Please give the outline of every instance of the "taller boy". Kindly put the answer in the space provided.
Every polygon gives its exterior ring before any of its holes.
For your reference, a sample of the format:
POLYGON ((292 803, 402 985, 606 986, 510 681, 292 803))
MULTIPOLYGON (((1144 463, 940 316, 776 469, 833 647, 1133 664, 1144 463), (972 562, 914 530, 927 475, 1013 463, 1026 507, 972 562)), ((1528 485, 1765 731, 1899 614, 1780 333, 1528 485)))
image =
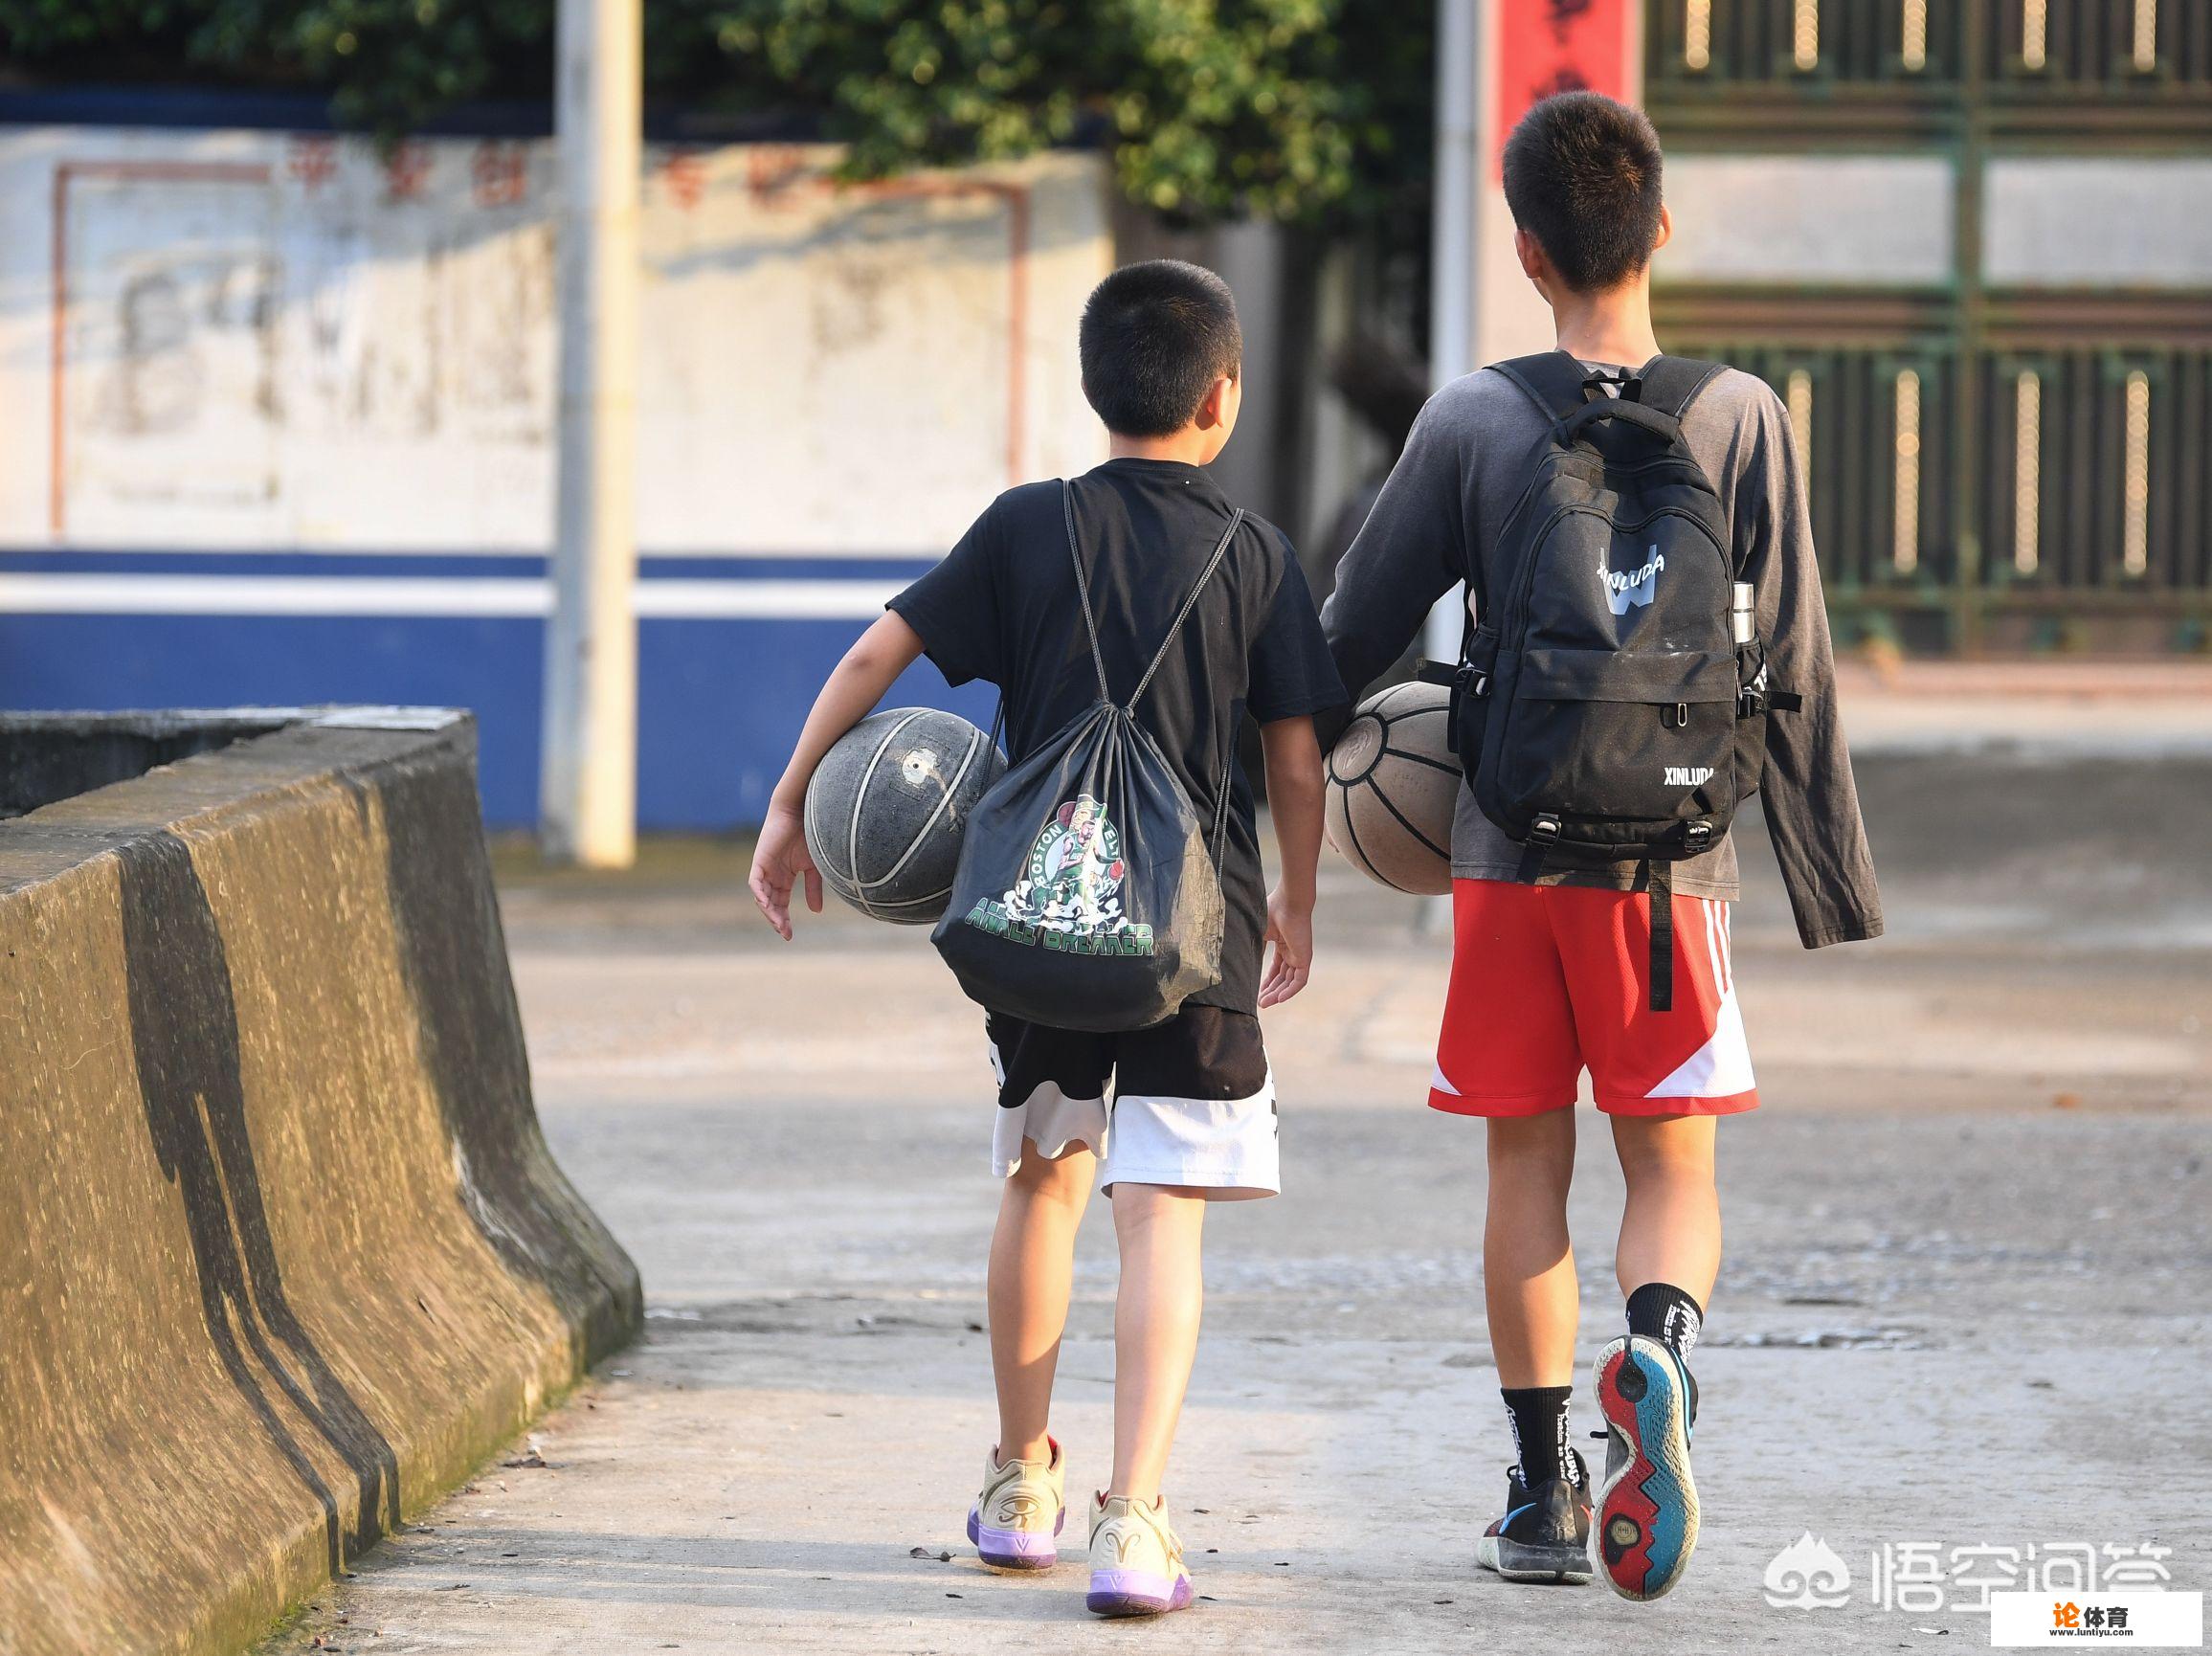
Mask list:
MULTIPOLYGON (((1739 894, 1732 841, 1672 865, 1676 906, 1671 1009, 1652 1010, 1647 864, 1530 858, 1462 790, 1453 831, 1455 949, 1431 1107, 1487 1119, 1489 1183, 1483 1260, 1490 1335, 1516 1447, 1506 1513, 1478 1542, 1478 1561, 1515 1579, 1588 1580, 1595 1561, 1624 1597, 1655 1599, 1677 1582, 1697 1538, 1697 1502, 1687 1456, 1697 1395, 1686 1364, 1719 1266, 1720 1226, 1713 1168, 1716 1118, 1757 1104, 1729 955, 1729 903, 1739 894), (1566 1220, 1579 1073, 1588 1067, 1627 1182, 1615 1264, 1628 1327, 1598 1357, 1598 1392, 1612 1442, 1594 1526, 1587 1472, 1567 1439, 1579 1294, 1566 1220)), ((1709 377, 1682 414, 1683 437, 1719 494, 1735 581, 1752 584, 1773 683, 1801 697, 1800 707, 1770 719, 1760 796, 1805 947, 1878 936, 1879 901, 1834 698, 1831 649, 1791 425, 1769 387, 1725 368, 1709 377)), ((1464 578, 1471 593, 1508 590, 1500 536, 1553 427, 1553 414, 1508 374, 1486 369, 1446 386, 1430 400, 1363 530, 1343 562, 1323 622, 1343 679, 1356 693, 1397 659, 1441 593, 1464 578)), ((1670 235, 1657 138, 1642 113, 1592 93, 1540 101, 1508 138, 1503 177, 1522 268, 1553 309, 1558 348, 1580 365, 1586 398, 1632 392, 1659 351, 1649 314, 1649 259, 1670 235)))

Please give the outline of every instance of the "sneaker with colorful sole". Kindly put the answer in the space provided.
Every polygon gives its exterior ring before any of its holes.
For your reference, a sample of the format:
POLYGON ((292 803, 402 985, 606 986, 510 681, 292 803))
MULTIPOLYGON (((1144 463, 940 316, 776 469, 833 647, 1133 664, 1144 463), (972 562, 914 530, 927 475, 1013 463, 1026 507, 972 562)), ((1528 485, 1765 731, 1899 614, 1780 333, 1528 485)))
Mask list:
POLYGON ((1050 1440, 1049 1461, 998 1460, 995 1449, 988 1456, 984 1484, 968 1518, 967 1533, 982 1562, 994 1570, 1034 1571, 1051 1569, 1058 1562, 1057 1538, 1064 1527, 1063 1461, 1058 1441, 1050 1440))
POLYGON ((1699 1504, 1689 1464, 1689 1431, 1694 1399, 1687 1368, 1666 1344, 1643 1335, 1624 1335, 1606 1346, 1596 1363, 1596 1390, 1608 1436, 1608 1467, 1599 1488, 1592 1533, 1593 1562, 1619 1595, 1639 1601, 1662 1598, 1681 1580, 1699 1536, 1699 1504))
POLYGON ((1089 1560, 1091 1572, 1086 1604, 1091 1613, 1109 1618, 1147 1616, 1185 1609, 1195 1599, 1179 1538, 1165 1518, 1163 1502, 1100 1495, 1094 1499, 1090 1523, 1089 1560))

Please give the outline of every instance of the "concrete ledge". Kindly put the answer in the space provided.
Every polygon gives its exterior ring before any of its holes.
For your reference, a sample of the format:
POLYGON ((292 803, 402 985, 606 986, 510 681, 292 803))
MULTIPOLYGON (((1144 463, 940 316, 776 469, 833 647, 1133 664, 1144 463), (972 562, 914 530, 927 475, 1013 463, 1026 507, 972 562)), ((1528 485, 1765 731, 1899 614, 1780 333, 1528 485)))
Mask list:
POLYGON ((0 1206, 11 1238, 0 1281, 0 1647, 11 1655, 235 1649, 385 1532, 451 1487, 638 1324, 637 1270, 552 1163, 540 1135, 478 814, 473 723, 449 713, 279 710, 182 726, 61 729, 55 721, 0 721, 22 799, 148 761, 156 768, 0 821, 0 1206))

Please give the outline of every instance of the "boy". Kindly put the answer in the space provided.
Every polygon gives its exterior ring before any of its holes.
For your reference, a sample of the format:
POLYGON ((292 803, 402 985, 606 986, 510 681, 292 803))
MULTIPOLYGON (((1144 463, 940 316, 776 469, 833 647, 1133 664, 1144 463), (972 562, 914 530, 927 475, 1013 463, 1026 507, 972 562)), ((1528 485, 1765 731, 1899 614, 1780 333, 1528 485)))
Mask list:
MULTIPOLYGON (((1697 1395, 1686 1366, 1718 1269, 1720 1230, 1713 1167, 1716 1118, 1757 1104, 1727 946, 1738 871, 1730 840, 1675 865, 1674 1009, 1652 1012, 1646 988, 1652 916, 1635 862, 1569 867, 1525 856, 1462 788, 1453 831, 1455 949, 1431 1107, 1487 1119, 1489 1187, 1483 1259, 1489 1330, 1515 1446, 1506 1513, 1478 1542, 1478 1562, 1514 1579, 1588 1581, 1595 1564, 1625 1598, 1656 1599, 1678 1581, 1696 1538, 1697 1504, 1687 1457, 1697 1395), (1588 1066, 1627 1185, 1616 1262, 1628 1330, 1599 1355, 1597 1382, 1612 1438, 1592 1557, 1589 1476, 1568 1433, 1578 1294, 1566 1220, 1579 1071, 1588 1066)), ((1683 414, 1685 438, 1720 496, 1736 580, 1752 583, 1774 685, 1801 693, 1802 709, 1770 719, 1761 799, 1805 947, 1879 935, 1879 902, 1835 705, 1830 644, 1790 423, 1772 391, 1751 375, 1720 369, 1683 414)), ((1585 397, 1617 392, 1659 353, 1649 315, 1649 258, 1669 236, 1658 142, 1643 115, 1596 94, 1573 93, 1539 101, 1508 138, 1503 174, 1521 266, 1553 309, 1558 347, 1582 363, 1585 397)), ((1500 537, 1553 418, 1507 375, 1486 369, 1435 394, 1340 571, 1323 622, 1346 684, 1362 688, 1403 651, 1436 598, 1473 571, 1501 592, 1500 537)))
MULTIPOLYGON (((1106 674, 1115 697, 1127 699, 1194 588, 1196 605, 1136 709, 1204 822, 1223 821, 1218 859, 1226 909, 1219 985, 1193 996, 1168 1023, 1124 1035, 1084 1035, 991 1015, 987 1028, 999 1086, 993 1167, 1005 1183, 989 1265, 988 1305, 1000 1428, 968 1528, 985 1563, 1003 1569, 1050 1568, 1063 1519, 1063 1462, 1047 1416, 1070 1289, 1073 1240, 1096 1175, 1111 1198, 1120 1254, 1112 1480, 1089 1504, 1090 1610, 1109 1617, 1181 1609, 1193 1601, 1192 1580, 1158 1491, 1195 1351, 1201 1295, 1200 1225, 1208 1199, 1273 1196, 1280 1187, 1274 1088, 1256 1012, 1296 995, 1308 974, 1324 777, 1310 716, 1344 701, 1300 567, 1281 532, 1248 516, 1210 581, 1198 580, 1232 521, 1232 508, 1203 470, 1228 442, 1240 408, 1241 339, 1232 296, 1216 275, 1186 263, 1159 260, 1117 270, 1090 295, 1079 331, 1084 392, 1109 432, 1111 459, 1069 484, 1074 541, 1087 573, 1106 674), (1282 878, 1272 897, 1264 895, 1250 792, 1234 761, 1244 713, 1260 722, 1282 878), (1262 979, 1262 933, 1274 949, 1262 979)), ((800 825, 806 785, 821 756, 924 651, 954 685, 978 678, 1001 688, 1010 759, 1017 763, 1097 700, 1099 689, 1078 593, 1061 482, 1020 486, 999 497, 944 561, 895 598, 826 683, 773 796, 750 881, 762 911, 788 939, 791 889, 803 877, 811 907, 822 906, 800 825)))

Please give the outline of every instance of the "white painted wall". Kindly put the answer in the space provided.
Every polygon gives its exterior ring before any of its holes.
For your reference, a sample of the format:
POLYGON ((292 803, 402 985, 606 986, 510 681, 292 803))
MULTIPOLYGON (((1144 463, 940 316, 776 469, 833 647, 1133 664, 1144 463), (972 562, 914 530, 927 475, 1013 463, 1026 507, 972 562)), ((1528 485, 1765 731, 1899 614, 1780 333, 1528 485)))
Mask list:
MULTIPOLYGON (((1938 286, 1951 280, 1954 168, 1944 156, 1810 156, 1690 154, 1669 157, 1665 183, 1677 235, 1654 263, 1657 280, 1811 282, 1883 286, 1938 286)), ((1984 215, 1985 275, 1996 285, 2169 289, 2212 284, 2212 160, 2176 157, 2078 158, 2021 155, 1992 160, 1986 172, 1984 215)))
POLYGON ((1953 168, 1945 156, 1809 156, 1687 154, 1667 157, 1664 190, 1674 223, 1674 239, 1654 259, 1654 280, 1816 282, 1899 286, 1939 285, 1950 280, 1953 262, 1953 168))
POLYGON ((1984 212, 1985 261, 1990 280, 2025 286, 2212 287, 2212 159, 2142 157, 2089 159, 2022 157, 1994 161, 1987 171, 1984 212))
MULTIPOLYGON (((0 393, 14 414, 0 452, 0 544, 544 551, 550 536, 554 378, 551 145, 445 140, 408 146, 389 168, 362 142, 266 133, 34 128, 0 132, 0 393)), ((1072 155, 844 190, 825 148, 647 150, 638 531, 646 552, 908 553, 941 551, 1008 481, 1083 469, 1104 456, 1104 438, 1080 393, 1074 328, 1084 296, 1112 265, 1103 173, 1097 158, 1072 155)))

